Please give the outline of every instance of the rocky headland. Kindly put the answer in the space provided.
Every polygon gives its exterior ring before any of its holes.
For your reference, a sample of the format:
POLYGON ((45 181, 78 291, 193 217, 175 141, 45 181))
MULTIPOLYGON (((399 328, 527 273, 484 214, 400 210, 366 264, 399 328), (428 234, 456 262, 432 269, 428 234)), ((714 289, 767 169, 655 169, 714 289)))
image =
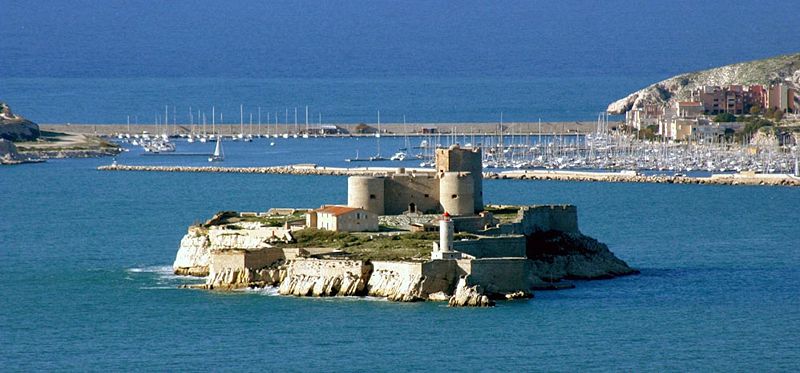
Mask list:
POLYGON ((610 104, 606 110, 611 114, 623 114, 633 108, 642 108, 647 104, 670 105, 677 101, 683 101, 690 100, 692 90, 704 86, 749 85, 755 84, 768 85, 775 83, 783 83, 788 84, 796 88, 800 87, 800 53, 734 64, 696 72, 681 74, 650 85, 610 104))
POLYGON ((80 134, 42 131, 37 124, 19 115, 13 113, 7 104, 0 102, 0 140, 5 141, 0 147, 0 164, 15 164, 37 162, 41 162, 46 159, 69 158, 82 158, 111 156, 119 154, 122 150, 119 146, 95 136, 80 134))

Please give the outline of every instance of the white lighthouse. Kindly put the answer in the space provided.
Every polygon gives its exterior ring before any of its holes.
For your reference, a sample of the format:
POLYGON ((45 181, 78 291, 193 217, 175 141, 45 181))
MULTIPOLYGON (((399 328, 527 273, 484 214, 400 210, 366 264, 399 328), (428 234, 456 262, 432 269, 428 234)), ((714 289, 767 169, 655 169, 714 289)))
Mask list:
POLYGON ((438 243, 436 242, 433 243, 433 249, 431 255, 431 260, 446 260, 461 259, 461 253, 453 250, 454 224, 448 212, 445 212, 442 216, 439 221, 440 238, 438 243))

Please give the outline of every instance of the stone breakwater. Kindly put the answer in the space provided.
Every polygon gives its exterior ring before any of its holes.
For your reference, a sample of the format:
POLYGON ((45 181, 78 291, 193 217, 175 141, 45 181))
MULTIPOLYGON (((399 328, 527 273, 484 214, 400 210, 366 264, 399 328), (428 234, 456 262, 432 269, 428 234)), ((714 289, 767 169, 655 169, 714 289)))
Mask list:
MULTIPOLYGON (((710 177, 699 177, 631 174, 615 172, 587 172, 525 170, 527 171, 484 172, 485 179, 543 180, 591 182, 616 182, 678 184, 734 185, 796 186, 800 186, 800 177, 784 174, 717 174, 710 177)), ((229 173, 272 174, 348 176, 359 175, 386 175, 399 172, 414 173, 433 173, 433 169, 422 169, 374 168, 368 167, 360 168, 321 167, 310 165, 252 167, 188 166, 113 165, 112 165, 97 167, 103 171, 140 171, 163 172, 206 172, 229 173)))
POLYGON ((697 177, 662 175, 646 175, 615 173, 574 172, 564 171, 512 171, 485 175, 486 178, 499 179, 536 180, 575 181, 590 182, 617 182, 640 183, 683 184, 728 185, 756 185, 779 186, 800 186, 800 177, 784 174, 716 174, 709 177, 697 177))

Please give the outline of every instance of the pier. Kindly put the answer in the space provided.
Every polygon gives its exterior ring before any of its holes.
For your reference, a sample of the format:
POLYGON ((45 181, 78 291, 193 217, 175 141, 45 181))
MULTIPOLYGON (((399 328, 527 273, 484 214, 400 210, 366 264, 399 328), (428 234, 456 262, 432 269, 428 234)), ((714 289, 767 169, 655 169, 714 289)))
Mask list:
MULTIPOLYGON (((644 175, 631 172, 598 172, 531 170, 517 170, 519 171, 483 172, 484 179, 541 180, 590 182, 617 182, 640 183, 725 185, 800 186, 800 177, 784 174, 762 174, 754 173, 714 174, 708 177, 671 176, 665 175, 644 175)), ((435 173, 433 169, 419 168, 364 167, 360 168, 325 167, 305 164, 295 165, 256 167, 185 166, 123 165, 113 165, 98 166, 99 171, 138 171, 161 172, 203 172, 253 174, 315 175, 334 176, 378 176, 399 173, 435 173)))

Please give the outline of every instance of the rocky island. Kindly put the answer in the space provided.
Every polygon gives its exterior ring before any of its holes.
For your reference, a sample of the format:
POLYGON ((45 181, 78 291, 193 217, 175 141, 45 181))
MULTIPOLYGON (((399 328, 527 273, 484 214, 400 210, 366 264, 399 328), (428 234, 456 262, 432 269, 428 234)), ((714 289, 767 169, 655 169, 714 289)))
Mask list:
POLYGON ((436 151, 436 168, 428 172, 397 170, 390 174, 348 177, 348 205, 326 205, 316 209, 272 209, 266 212, 220 212, 204 223, 191 226, 181 242, 173 267, 177 275, 205 277, 204 284, 188 286, 202 289, 227 290, 273 286, 283 295, 306 296, 374 296, 396 301, 447 301, 450 306, 491 306, 497 300, 533 297, 532 290, 571 287, 563 279, 604 279, 639 273, 613 254, 606 245, 582 234, 578 228, 577 207, 569 205, 508 206, 484 205, 481 171, 481 149, 452 147, 436 151))

